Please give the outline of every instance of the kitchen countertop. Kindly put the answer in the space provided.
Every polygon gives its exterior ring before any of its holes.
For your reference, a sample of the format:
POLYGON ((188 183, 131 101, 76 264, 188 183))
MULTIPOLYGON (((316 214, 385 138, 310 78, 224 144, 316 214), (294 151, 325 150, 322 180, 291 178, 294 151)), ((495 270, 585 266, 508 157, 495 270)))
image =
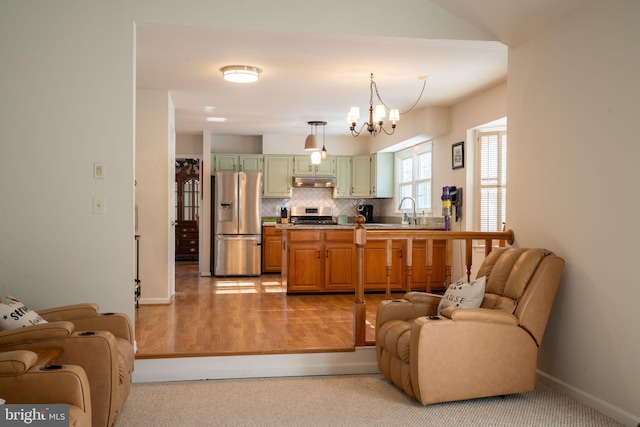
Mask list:
MULTIPOLYGON (((283 229, 321 229, 342 230, 355 229, 357 224, 353 223, 330 225, 323 224, 321 225, 309 225, 311 224, 300 225, 275 223, 274 225, 278 228, 283 229)), ((428 230, 444 230, 444 228, 437 228, 420 225, 408 225, 384 223, 372 223, 366 224, 364 224, 365 229, 405 229, 428 230)))

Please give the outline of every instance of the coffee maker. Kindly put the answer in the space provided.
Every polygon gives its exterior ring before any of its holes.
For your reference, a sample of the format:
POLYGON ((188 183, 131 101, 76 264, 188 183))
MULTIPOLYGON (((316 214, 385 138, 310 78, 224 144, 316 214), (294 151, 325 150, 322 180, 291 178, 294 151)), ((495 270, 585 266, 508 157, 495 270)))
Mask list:
POLYGON ((373 223, 373 205, 359 205, 358 204, 357 209, 359 215, 363 215, 365 219, 365 223, 373 223))

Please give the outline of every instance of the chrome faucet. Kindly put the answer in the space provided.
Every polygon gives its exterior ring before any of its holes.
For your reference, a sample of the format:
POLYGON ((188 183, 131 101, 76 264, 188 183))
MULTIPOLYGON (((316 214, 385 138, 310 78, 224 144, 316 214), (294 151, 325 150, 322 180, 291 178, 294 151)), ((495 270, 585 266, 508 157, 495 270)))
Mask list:
POLYGON ((402 198, 398 209, 401 210, 402 208, 403 202, 407 199, 411 200, 413 203, 413 219, 414 225, 417 225, 416 203, 415 199, 412 197, 407 196, 402 198))

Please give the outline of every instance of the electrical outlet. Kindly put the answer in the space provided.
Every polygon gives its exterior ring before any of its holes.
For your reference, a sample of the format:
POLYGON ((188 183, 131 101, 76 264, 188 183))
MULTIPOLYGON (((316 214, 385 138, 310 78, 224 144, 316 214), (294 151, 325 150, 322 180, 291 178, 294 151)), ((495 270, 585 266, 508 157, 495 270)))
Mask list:
POLYGON ((93 200, 93 214, 96 215, 104 215, 106 212, 106 200, 104 197, 98 198, 100 197, 94 197, 93 200))

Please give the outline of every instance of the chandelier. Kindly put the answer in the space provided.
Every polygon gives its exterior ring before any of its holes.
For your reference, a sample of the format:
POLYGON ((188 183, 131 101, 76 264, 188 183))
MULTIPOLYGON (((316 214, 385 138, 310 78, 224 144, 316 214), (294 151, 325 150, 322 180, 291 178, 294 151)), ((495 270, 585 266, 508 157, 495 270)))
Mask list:
POLYGON ((307 122, 311 127, 311 133, 306 137, 304 150, 311 151, 311 164, 320 164, 322 160, 326 159, 328 157, 328 153, 325 147, 325 127, 327 123, 326 121, 311 121, 307 122), (322 149, 320 149, 317 139, 317 127, 321 125, 323 130, 322 143, 322 149))
MULTIPOLYGON (((367 122, 363 123, 359 131, 356 131, 357 122, 360 116, 360 111, 359 107, 351 107, 347 118, 352 136, 357 137, 365 129, 375 137, 378 133, 383 132, 388 135, 392 135, 395 131, 396 126, 396 122, 400 120, 400 114, 398 109, 394 108, 390 108, 382 101, 376 84, 374 80, 374 73, 370 74, 370 91, 369 114, 369 118, 367 122), (389 114, 389 121, 391 121, 391 132, 383 127, 384 119, 387 114, 387 110, 389 114), (374 107, 373 101, 374 97, 374 92, 379 103, 374 107)), ((418 103, 424 91, 426 84, 426 76, 422 76, 418 78, 424 81, 422 91, 416 101, 410 109, 402 114, 405 114, 412 110, 418 103)))

